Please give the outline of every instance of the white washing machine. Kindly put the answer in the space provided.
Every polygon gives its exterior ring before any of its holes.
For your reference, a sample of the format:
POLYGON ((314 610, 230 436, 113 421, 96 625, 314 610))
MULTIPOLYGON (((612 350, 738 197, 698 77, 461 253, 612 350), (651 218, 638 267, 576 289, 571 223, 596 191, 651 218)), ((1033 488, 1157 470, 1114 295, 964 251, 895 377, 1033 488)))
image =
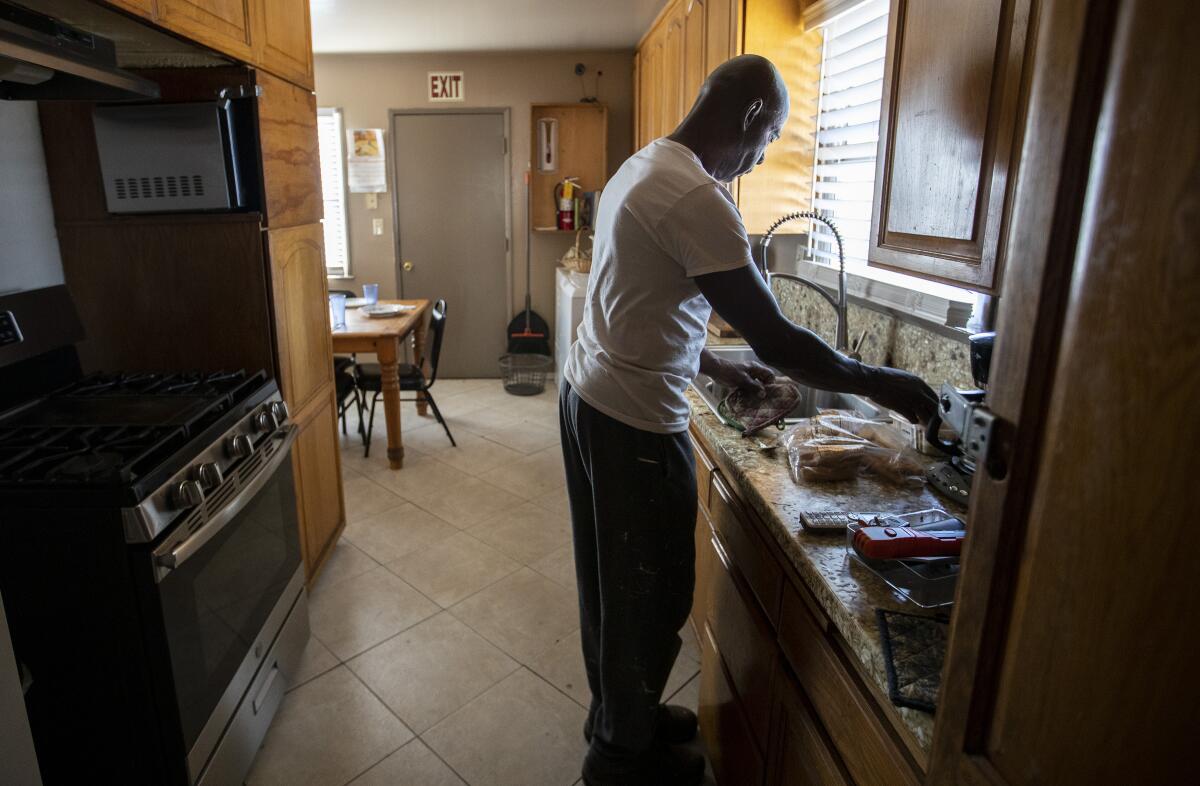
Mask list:
POLYGON ((589 276, 559 267, 556 272, 555 356, 557 380, 562 381, 563 371, 570 347, 575 339, 577 327, 581 321, 589 276))

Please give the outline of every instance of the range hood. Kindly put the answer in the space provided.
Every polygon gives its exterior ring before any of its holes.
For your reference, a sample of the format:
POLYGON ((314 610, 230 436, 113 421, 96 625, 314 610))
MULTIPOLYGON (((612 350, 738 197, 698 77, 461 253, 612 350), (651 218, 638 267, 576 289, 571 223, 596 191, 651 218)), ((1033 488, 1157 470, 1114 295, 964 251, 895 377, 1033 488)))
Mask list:
POLYGON ((155 99, 159 97, 159 87, 153 82, 117 68, 115 46, 111 40, 70 26, 43 14, 0 0, 0 98, 11 100, 88 100, 111 101, 155 99))

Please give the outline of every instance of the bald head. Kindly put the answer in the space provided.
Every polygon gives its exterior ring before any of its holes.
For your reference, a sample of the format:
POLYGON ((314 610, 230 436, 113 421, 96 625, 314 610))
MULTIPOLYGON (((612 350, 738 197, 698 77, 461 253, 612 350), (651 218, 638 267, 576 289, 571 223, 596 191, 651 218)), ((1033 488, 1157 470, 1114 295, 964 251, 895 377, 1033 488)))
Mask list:
POLYGON ((775 109, 785 106, 787 99, 787 89, 777 68, 766 58, 751 54, 732 58, 716 68, 702 86, 697 102, 734 107, 739 107, 755 99, 760 99, 775 109))
POLYGON ((669 138, 692 149, 713 177, 726 182, 749 171, 764 160, 766 147, 779 136, 788 114, 788 91, 779 72, 769 60, 757 55, 742 55, 726 62, 716 68, 704 83, 690 113, 669 138))

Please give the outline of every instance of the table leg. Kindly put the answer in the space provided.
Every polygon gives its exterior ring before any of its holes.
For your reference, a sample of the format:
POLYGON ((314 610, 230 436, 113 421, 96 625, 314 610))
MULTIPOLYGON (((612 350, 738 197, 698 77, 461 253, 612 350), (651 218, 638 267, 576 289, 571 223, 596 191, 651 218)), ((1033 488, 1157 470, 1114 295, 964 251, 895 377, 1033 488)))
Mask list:
MULTIPOLYGON (((428 376, 429 370, 428 365, 425 360, 426 321, 424 314, 413 329, 413 342, 414 362, 420 360, 423 372, 428 376)), ((417 392, 416 407, 418 415, 423 417, 427 415, 427 401, 423 392, 417 392)))
POLYGON ((387 454, 391 469, 402 469, 404 453, 402 441, 400 394, 398 370, 399 340, 382 341, 377 351, 381 369, 383 401, 387 436, 387 454))

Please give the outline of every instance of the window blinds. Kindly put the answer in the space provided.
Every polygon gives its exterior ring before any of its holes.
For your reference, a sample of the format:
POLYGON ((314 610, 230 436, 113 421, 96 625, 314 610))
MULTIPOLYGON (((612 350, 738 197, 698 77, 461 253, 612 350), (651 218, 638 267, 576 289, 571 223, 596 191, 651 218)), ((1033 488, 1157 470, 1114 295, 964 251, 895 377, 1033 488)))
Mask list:
MULTIPOLYGON (((889 6, 887 0, 867 0, 825 23, 822 62, 820 77, 813 207, 837 225, 843 237, 847 270, 866 270, 886 46, 889 6)), ((812 222, 807 253, 815 260, 837 264, 837 244, 824 224, 812 222)))
POLYGON ((345 186, 343 161, 345 156, 342 114, 339 109, 319 108, 318 113, 318 136, 324 211, 325 262, 329 276, 349 276, 349 271, 345 186))

